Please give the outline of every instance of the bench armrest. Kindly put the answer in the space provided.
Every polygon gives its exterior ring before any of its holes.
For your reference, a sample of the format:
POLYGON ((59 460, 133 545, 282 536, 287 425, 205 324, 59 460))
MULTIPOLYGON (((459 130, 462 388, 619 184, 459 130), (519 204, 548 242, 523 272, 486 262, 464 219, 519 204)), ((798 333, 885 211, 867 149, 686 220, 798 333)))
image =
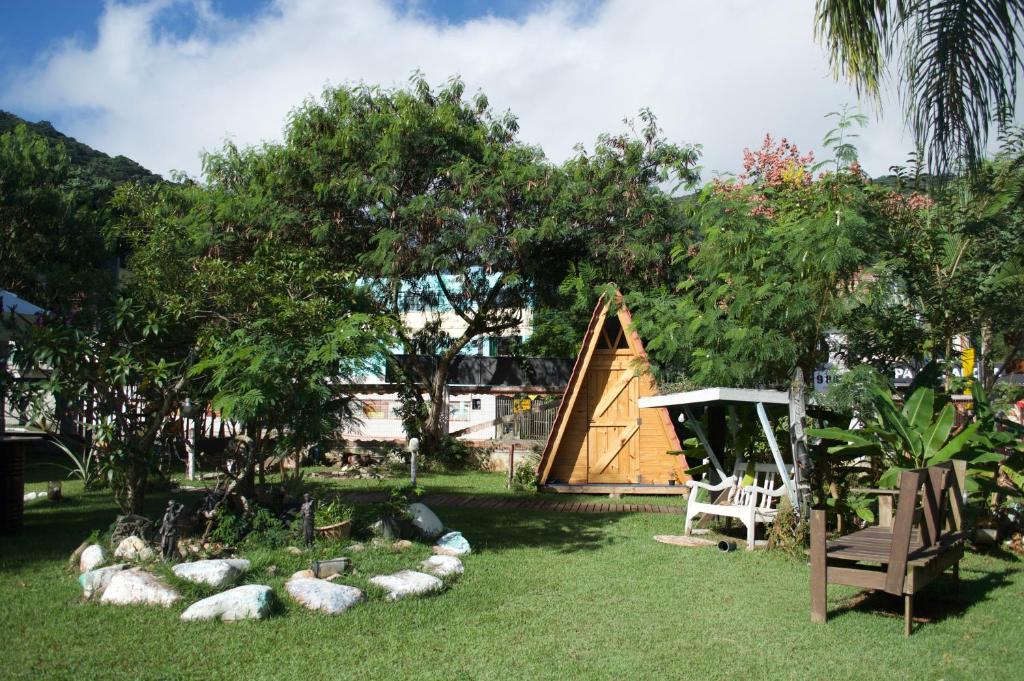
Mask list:
POLYGON ((692 480, 693 479, 686 481, 686 485, 693 489, 699 488, 711 491, 719 491, 736 485, 736 477, 730 476, 717 485, 714 485, 700 481, 692 480))

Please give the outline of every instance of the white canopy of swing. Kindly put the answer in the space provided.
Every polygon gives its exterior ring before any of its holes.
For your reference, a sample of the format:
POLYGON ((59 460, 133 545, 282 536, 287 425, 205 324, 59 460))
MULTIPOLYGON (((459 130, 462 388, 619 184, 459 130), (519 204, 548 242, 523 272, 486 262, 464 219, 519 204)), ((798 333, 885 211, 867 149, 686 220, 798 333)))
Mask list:
POLYGON ((792 504, 797 508, 798 502, 795 482, 789 475, 765 408, 766 404, 788 405, 790 401, 789 393, 773 390, 716 387, 657 396, 639 398, 639 408, 674 407, 683 407, 679 422, 687 422, 691 429, 696 435, 708 456, 709 461, 723 479, 728 477, 692 409, 696 406, 715 404, 754 404, 755 409, 774 461, 792 504))

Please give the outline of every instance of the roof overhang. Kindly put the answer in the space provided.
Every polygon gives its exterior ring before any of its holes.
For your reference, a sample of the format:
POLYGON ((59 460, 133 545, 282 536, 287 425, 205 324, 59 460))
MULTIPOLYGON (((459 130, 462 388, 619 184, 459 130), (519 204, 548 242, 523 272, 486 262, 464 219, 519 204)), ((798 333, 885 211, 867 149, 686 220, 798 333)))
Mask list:
POLYGON ((666 407, 716 403, 789 404, 789 397, 786 392, 773 390, 716 387, 657 396, 643 397, 639 399, 639 406, 643 408, 666 407))

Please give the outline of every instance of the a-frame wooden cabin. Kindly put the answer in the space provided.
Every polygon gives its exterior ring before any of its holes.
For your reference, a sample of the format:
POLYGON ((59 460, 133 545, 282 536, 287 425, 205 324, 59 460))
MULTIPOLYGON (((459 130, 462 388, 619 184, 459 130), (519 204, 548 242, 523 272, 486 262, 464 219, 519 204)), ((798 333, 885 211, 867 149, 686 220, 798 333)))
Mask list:
POLYGON ((667 408, 639 408, 638 399, 655 394, 655 386, 643 345, 638 335, 630 330, 632 319, 621 299, 616 307, 603 298, 595 307, 562 401, 559 407, 539 465, 538 485, 542 491, 567 493, 684 494, 688 489, 685 485, 687 464, 684 456, 666 453, 680 450, 680 443, 667 408))

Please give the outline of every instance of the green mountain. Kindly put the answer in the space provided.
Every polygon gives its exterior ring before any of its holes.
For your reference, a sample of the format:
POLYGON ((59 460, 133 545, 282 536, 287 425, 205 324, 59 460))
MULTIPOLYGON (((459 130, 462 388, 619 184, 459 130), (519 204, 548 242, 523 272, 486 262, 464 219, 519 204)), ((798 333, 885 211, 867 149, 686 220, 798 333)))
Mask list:
POLYGON ((12 131, 18 124, 25 124, 30 131, 59 143, 63 145, 72 166, 83 169, 89 174, 99 179, 107 180, 116 185, 133 179, 144 183, 162 181, 161 177, 153 173, 131 159, 121 155, 112 157, 58 131, 47 121, 32 123, 6 111, 0 110, 0 135, 12 131))

